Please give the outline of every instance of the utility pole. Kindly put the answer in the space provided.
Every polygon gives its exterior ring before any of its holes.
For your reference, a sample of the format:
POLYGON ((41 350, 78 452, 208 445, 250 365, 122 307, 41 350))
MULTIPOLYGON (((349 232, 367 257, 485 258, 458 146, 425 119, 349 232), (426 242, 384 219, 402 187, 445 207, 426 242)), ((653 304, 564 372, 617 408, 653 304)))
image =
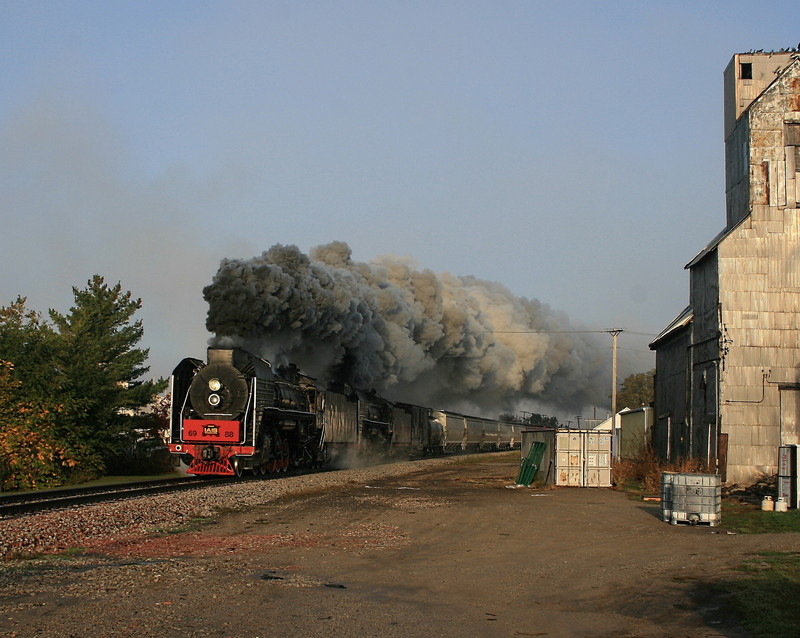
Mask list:
POLYGON ((612 407, 612 433, 614 432, 616 427, 617 397, 617 339, 619 334, 624 331, 621 329, 612 329, 607 331, 612 337, 612 407))

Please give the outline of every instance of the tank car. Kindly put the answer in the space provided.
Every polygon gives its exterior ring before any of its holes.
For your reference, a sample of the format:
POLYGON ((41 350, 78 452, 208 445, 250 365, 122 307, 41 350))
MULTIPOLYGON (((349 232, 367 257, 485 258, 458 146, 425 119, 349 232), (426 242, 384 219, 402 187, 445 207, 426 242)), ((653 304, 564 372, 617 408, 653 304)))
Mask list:
POLYGON ((188 466, 188 472, 200 475, 241 475, 246 469, 258 473, 285 471, 290 465, 317 464, 324 460, 322 440, 323 430, 319 416, 323 391, 313 380, 292 367, 275 371, 269 362, 239 348, 208 348, 207 363, 191 358, 184 359, 175 369, 170 381, 171 404, 169 448, 170 452, 181 457, 188 466))

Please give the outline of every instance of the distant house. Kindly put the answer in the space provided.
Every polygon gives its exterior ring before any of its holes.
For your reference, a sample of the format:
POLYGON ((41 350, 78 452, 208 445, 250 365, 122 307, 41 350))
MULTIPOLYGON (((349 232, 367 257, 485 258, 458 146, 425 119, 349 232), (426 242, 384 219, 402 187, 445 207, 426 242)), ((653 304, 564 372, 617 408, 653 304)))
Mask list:
POLYGON ((647 453, 651 446, 651 435, 653 423, 653 407, 643 406, 634 409, 624 408, 618 412, 615 419, 609 417, 604 420, 586 420, 587 424, 586 429, 591 430, 612 432, 613 440, 612 446, 614 459, 641 459, 647 453))
POLYGON ((735 54, 724 73, 726 194, 726 228, 686 265, 690 275, 689 304, 649 346, 656 352, 654 448, 660 456, 672 460, 691 457, 705 460, 729 483, 749 484, 764 474, 775 474, 779 444, 797 443, 800 415, 800 191, 800 54, 793 52, 735 54))

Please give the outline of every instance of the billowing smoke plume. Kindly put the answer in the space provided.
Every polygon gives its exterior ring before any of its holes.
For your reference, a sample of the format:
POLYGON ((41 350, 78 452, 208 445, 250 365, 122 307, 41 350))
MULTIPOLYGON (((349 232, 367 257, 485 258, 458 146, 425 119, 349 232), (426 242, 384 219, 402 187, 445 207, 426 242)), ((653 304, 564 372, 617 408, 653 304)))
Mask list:
POLYGON ((468 404, 487 409, 511 409, 525 402, 578 409, 590 404, 603 404, 608 377, 601 362, 609 350, 598 343, 595 335, 576 333, 563 315, 536 301, 515 296, 501 284, 417 269, 407 261, 387 257, 368 264, 352 261, 349 247, 340 241, 312 249, 309 257, 294 246, 276 245, 253 260, 223 260, 211 284, 203 290, 209 308, 206 327, 215 334, 214 345, 237 345, 258 353, 276 363, 294 363, 326 384, 336 380, 363 389, 375 389, 389 398, 445 408, 468 404))

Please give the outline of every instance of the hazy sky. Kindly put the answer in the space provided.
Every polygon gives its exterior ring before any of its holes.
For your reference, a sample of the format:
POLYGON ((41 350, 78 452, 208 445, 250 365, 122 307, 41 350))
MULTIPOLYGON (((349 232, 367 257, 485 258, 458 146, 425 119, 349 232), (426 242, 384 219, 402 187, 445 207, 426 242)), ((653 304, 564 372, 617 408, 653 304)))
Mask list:
POLYGON ((297 245, 302 251, 336 240, 347 242, 358 262, 389 254, 413 259, 419 267, 500 282, 517 295, 544 302, 587 329, 625 328, 620 344, 645 369, 653 364, 646 345, 688 302, 688 279, 683 267, 724 225, 722 72, 734 52, 797 46, 800 9, 791 3, 726 2, 351 1, 26 2, 0 1, 0 245, 5 266, 0 274, 0 306, 23 294, 32 309, 68 311, 74 286, 83 287, 95 272, 139 296, 153 375, 166 376, 183 356, 203 356, 208 338, 202 292, 224 257, 250 258, 277 243, 297 245))

